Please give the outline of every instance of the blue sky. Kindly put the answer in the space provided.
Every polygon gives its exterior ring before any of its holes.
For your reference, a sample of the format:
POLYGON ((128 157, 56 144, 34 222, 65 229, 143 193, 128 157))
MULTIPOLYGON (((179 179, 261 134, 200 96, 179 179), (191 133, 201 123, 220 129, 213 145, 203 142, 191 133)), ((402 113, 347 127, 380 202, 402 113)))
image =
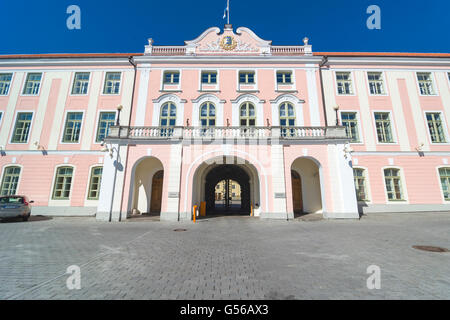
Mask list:
MULTIPOLYGON (((122 52, 126 53, 143 52, 147 38, 153 38, 156 45, 183 45, 185 40, 192 40, 210 26, 224 27, 223 13, 226 6, 226 0, 167 0, 163 1, 145 0, 43 0, 39 1, 25 0, 0 0, 0 26, 2 31, 0 54, 39 53, 103 53, 122 52), (66 8, 73 3, 81 8, 81 30, 68 30, 66 26, 66 8)), ((241 26, 248 27, 265 40, 272 40, 274 45, 300 45, 302 37, 309 36, 314 51, 358 52, 362 51, 385 52, 450 52, 450 0, 305 0, 230 0, 231 12, 231 22, 234 28, 241 26), (366 21, 369 16, 366 12, 367 7, 374 4, 381 8, 381 30, 369 30, 366 26, 366 21)))

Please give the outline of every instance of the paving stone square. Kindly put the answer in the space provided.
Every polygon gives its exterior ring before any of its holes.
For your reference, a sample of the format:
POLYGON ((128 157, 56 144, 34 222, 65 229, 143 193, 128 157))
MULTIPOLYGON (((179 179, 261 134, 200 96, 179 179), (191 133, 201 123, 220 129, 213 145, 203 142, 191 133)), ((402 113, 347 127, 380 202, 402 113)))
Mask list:
POLYGON ((204 219, 197 222, 161 222, 154 219, 139 219, 118 223, 99 223, 93 218, 52 218, 32 217, 29 222, 9 221, 0 223, 0 299, 233 299, 450 299, 450 252, 438 253, 415 250, 412 245, 436 246, 450 249, 450 213, 430 213, 395 214, 389 213, 365 215, 359 220, 296 219, 292 221, 265 220, 249 217, 220 217, 204 219), (367 268, 372 265, 380 266, 381 289, 367 289, 367 268), (68 266, 79 266, 81 274, 81 290, 69 290, 66 283, 71 274, 66 273, 68 266), (174 232, 182 227, 187 231, 174 232))

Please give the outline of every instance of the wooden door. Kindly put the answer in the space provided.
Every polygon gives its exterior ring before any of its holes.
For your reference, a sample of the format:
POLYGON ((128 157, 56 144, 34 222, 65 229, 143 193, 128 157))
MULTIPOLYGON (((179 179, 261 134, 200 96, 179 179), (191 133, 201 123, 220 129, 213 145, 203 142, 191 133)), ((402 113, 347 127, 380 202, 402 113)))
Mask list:
POLYGON ((163 171, 158 171, 153 177, 152 184, 151 199, 150 212, 153 213, 160 213, 161 211, 162 196, 163 180, 163 171))
POLYGON ((302 190, 301 179, 300 175, 295 171, 292 170, 291 173, 292 187, 293 207, 294 213, 299 213, 303 212, 302 190))

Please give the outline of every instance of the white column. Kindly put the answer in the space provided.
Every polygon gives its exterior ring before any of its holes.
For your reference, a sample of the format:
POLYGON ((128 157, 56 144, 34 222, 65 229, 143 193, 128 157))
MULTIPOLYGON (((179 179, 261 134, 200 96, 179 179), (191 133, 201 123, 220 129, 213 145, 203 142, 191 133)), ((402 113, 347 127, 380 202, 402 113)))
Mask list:
POLYGON ((330 182, 333 187, 333 209, 328 212, 324 213, 326 218, 342 218, 359 219, 358 209, 353 174, 353 170, 351 166, 351 155, 349 154, 345 157, 344 149, 346 145, 342 144, 337 144, 335 145, 329 145, 328 149, 329 155, 329 163, 334 165, 330 169, 330 182))
POLYGON ((141 72, 140 76, 137 106, 136 114, 136 118, 135 125, 138 126, 144 126, 145 116, 148 94, 149 81, 150 71, 150 67, 149 65, 139 69, 141 72))
MULTIPOLYGON (((272 179, 272 186, 273 208, 270 212, 261 214, 261 218, 286 219, 288 218, 287 214, 286 209, 286 193, 285 182, 284 165, 284 161, 283 146, 279 144, 271 146, 271 157, 272 179)), ((293 218, 292 215, 289 218, 293 218)))
MULTIPOLYGON (((167 186, 168 194, 167 199, 162 200, 166 202, 166 208, 165 212, 161 212, 160 220, 177 221, 178 219, 179 206, 180 196, 181 171, 182 157, 182 144, 175 144, 171 146, 170 162, 168 168, 167 182, 167 186)), ((180 220, 184 220, 190 218, 188 217, 180 216, 180 220)))
POLYGON ((319 99, 318 101, 319 94, 317 89, 316 68, 309 68, 306 70, 307 82, 308 94, 308 98, 310 113, 310 118, 311 126, 320 126, 319 99))
MULTIPOLYGON (((127 146, 120 146, 117 144, 107 145, 112 151, 112 158, 109 153, 105 153, 99 200, 96 217, 98 221, 119 221, 120 219, 121 203, 125 177, 125 170, 127 150, 127 146)), ((122 215, 122 219, 126 219, 126 212, 122 215)))

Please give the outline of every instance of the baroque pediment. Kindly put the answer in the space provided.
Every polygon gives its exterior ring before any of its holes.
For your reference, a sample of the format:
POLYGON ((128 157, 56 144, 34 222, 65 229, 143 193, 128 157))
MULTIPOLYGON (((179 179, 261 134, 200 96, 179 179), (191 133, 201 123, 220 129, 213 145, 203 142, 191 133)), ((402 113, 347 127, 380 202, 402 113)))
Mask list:
POLYGON ((189 41, 185 41, 186 47, 186 54, 204 55, 231 54, 257 55, 270 53, 271 41, 267 41, 260 38, 252 31, 248 28, 242 27, 238 28, 235 33, 231 26, 226 26, 222 33, 218 27, 209 28, 196 39, 189 41))

